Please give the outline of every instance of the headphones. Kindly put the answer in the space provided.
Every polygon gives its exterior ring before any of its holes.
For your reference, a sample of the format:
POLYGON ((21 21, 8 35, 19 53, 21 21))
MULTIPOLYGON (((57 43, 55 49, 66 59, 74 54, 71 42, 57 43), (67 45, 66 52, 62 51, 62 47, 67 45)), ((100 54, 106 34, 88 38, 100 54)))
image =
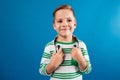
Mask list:
MULTIPOLYGON (((59 48, 60 50, 60 45, 56 45, 57 38, 57 36, 54 40, 55 51, 58 52, 59 48)), ((79 47, 79 43, 78 39, 74 36, 73 37, 77 43, 73 45, 75 46, 73 47, 79 47)))

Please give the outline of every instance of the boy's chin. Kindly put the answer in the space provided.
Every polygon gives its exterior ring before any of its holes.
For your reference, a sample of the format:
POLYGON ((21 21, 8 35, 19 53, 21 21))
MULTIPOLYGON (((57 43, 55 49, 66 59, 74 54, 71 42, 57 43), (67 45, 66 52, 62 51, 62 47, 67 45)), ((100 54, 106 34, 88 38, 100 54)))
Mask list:
POLYGON ((62 34, 60 35, 64 37, 73 36, 71 34, 62 34))

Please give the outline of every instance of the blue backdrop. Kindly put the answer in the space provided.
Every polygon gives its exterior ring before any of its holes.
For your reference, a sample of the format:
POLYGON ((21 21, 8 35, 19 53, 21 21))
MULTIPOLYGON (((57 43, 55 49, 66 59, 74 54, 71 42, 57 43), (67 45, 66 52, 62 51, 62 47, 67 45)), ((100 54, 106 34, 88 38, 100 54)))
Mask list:
POLYGON ((92 65, 92 71, 91 73, 87 75, 82 75, 84 76, 84 80, 119 80, 120 78, 120 62, 119 64, 120 58, 120 0, 1 0, 0 3, 0 80, 46 80, 50 78, 39 74, 39 66, 42 55, 42 53, 47 42, 51 41, 56 35, 56 33, 53 29, 52 24, 52 13, 56 7, 62 4, 68 4, 72 6, 75 12, 77 20, 77 27, 74 33, 78 38, 82 40, 86 43, 91 61, 92 65))

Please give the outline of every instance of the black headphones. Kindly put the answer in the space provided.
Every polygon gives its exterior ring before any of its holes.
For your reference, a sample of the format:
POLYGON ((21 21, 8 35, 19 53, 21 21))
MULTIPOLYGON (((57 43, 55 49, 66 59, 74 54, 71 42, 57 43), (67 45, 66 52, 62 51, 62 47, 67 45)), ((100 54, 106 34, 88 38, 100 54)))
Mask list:
MULTIPOLYGON (((60 50, 60 45, 56 45, 57 38, 57 36, 54 40, 55 51, 58 52, 59 48, 60 50)), ((78 44, 74 44, 74 47, 79 47, 79 43, 78 39, 74 36, 73 36, 75 40, 77 43, 78 44)))

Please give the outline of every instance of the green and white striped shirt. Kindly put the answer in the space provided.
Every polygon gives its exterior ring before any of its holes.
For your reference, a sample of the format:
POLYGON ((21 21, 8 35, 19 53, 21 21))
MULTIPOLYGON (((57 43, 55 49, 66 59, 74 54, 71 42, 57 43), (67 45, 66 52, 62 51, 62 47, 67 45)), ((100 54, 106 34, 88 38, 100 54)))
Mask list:
POLYGON ((49 80, 82 80, 82 74, 84 73, 86 74, 90 72, 91 70, 91 66, 89 57, 88 52, 86 46, 83 41, 77 40, 79 41, 79 46, 81 49, 83 55, 88 65, 86 69, 83 71, 81 71, 78 65, 77 61, 74 60, 70 55, 71 51, 73 46, 78 44, 76 41, 70 42, 60 42, 56 41, 54 44, 54 40, 50 42, 46 45, 41 61, 39 71, 41 74, 46 75, 51 76, 51 79, 49 80), (65 55, 64 59, 62 63, 59 67, 59 68, 56 69, 52 74, 48 75, 46 72, 46 67, 48 63, 49 65, 51 58, 52 54, 56 51, 55 47, 55 43, 56 45, 60 45, 62 48, 63 52, 65 55))

